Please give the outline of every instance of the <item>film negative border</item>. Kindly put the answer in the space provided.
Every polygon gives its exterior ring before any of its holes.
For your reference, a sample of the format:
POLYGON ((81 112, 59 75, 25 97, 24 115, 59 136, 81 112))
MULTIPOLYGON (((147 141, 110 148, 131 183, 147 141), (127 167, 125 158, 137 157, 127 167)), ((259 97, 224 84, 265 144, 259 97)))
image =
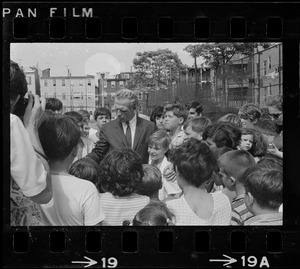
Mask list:
MULTIPOLYGON (((284 81, 285 106, 287 111, 284 141, 289 149, 284 159, 284 175, 285 179, 284 202, 287 206, 284 210, 284 225, 280 227, 207 227, 137 227, 45 227, 17 228, 9 226, 9 203, 4 204, 3 267, 98 267, 102 268, 129 267, 222 267, 226 266, 237 267, 282 267, 298 268, 300 264, 299 258, 300 248, 299 218, 299 187, 294 180, 298 176, 299 152, 295 149, 299 148, 299 66, 300 12, 299 3, 233 3, 89 3, 13 3, 5 2, 3 8, 4 80, 8 81, 7 63, 9 62, 9 44, 15 42, 173 42, 283 42, 283 61, 290 71, 283 71, 284 81)), ((8 201, 8 195, 5 191, 9 184, 4 182, 4 198, 8 201)), ((3 119, 4 129, 8 130, 8 120, 3 119)), ((4 85, 4 98, 8 98, 7 86, 4 85)), ((8 104, 4 106, 4 115, 8 114, 8 104)), ((4 167, 9 167, 9 161, 5 160, 4 167)), ((7 155, 9 151, 5 146, 3 153, 7 155)))

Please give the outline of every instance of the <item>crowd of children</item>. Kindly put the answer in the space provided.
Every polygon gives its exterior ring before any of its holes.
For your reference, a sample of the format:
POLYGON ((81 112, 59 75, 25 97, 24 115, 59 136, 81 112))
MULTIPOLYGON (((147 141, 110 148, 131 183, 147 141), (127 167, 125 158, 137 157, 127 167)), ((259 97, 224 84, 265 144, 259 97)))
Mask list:
MULTIPOLYGON (((186 106, 175 104, 157 107, 149 119, 156 124, 156 130, 149 138, 148 144, 149 162, 144 164, 140 155, 130 147, 110 149, 99 164, 88 156, 98 139, 102 126, 111 120, 111 112, 106 108, 100 108, 95 111, 94 117, 98 130, 90 129, 90 114, 83 110, 62 113, 61 103, 51 99, 47 101, 46 110, 36 123, 37 139, 41 146, 35 161, 32 165, 39 166, 45 187, 47 174, 51 176, 51 198, 43 202, 33 200, 18 208, 16 196, 23 195, 29 197, 36 193, 23 188, 21 167, 18 163, 17 155, 12 155, 11 163, 12 186, 18 184, 18 188, 11 188, 11 202, 15 204, 11 209, 11 225, 81 226, 85 225, 128 226, 142 226, 241 225, 282 225, 282 188, 283 184, 282 165, 282 144, 279 151, 269 132, 264 132, 264 125, 260 125, 261 110, 257 105, 251 104, 244 105, 237 114, 227 114, 214 122, 204 115, 202 106, 198 103, 191 103, 186 106), (26 222, 19 221, 20 215, 28 212, 27 206, 35 209, 35 214, 31 213, 26 222), (45 163, 44 168, 40 159, 45 163)), ((11 113, 11 131, 16 133, 16 125, 12 120, 17 121, 11 113)), ((274 106, 278 107, 278 103, 269 101, 271 112, 274 106)), ((269 126, 282 123, 270 120, 269 126)), ((11 149, 15 154, 19 149, 11 145, 11 149)), ((33 145, 31 155, 35 154, 34 150, 37 146, 33 145)), ((31 143, 29 138, 22 143, 31 143)))

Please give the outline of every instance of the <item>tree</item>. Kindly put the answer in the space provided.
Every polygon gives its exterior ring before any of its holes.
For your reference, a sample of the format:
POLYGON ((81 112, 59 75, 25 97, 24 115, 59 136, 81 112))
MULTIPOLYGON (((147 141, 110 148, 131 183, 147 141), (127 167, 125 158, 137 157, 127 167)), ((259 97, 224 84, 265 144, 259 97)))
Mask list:
POLYGON ((155 51, 136 52, 136 56, 133 60, 133 66, 136 72, 128 82, 128 87, 131 89, 145 89, 145 88, 158 90, 159 88, 164 87, 170 83, 178 81, 179 77, 179 72, 183 69, 183 65, 177 54, 168 49, 159 49, 155 51))

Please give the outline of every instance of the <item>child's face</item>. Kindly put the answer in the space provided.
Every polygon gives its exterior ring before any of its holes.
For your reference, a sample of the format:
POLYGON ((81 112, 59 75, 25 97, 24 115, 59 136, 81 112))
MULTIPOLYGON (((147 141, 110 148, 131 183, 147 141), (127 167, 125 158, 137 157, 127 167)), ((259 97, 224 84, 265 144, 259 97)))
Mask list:
POLYGON ((240 149, 242 150, 246 150, 246 151, 250 150, 253 144, 253 135, 249 134, 245 134, 241 136, 240 149))
POLYGON ((167 149, 165 149, 160 145, 159 144, 155 144, 151 143, 150 145, 149 143, 148 149, 149 157, 152 162, 154 161, 161 160, 164 158, 164 154, 166 153, 167 149))
POLYGON ((109 122, 110 122, 110 118, 106 115, 98 115, 96 120, 96 124, 99 129, 101 129, 103 125, 109 122))
POLYGON ((198 133, 192 130, 192 128, 189 124, 189 127, 188 125, 184 131, 186 139, 194 138, 200 141, 202 140, 202 132, 200 133, 198 133))
POLYGON ((171 131, 176 130, 181 123, 181 119, 174 115, 173 111, 167 111, 164 116, 164 125, 166 129, 171 131))
POLYGON ((84 123, 84 124, 81 130, 82 132, 81 136, 84 138, 87 138, 89 136, 89 132, 90 128, 88 124, 89 123, 84 123))
POLYGON ((227 189, 232 191, 234 190, 234 186, 232 185, 232 181, 230 177, 230 176, 227 175, 224 170, 222 166, 220 166, 219 177, 220 175, 223 184, 227 189))
POLYGON ((164 116, 162 115, 160 116, 158 116, 155 118, 156 126, 158 130, 165 129, 164 120, 164 116))

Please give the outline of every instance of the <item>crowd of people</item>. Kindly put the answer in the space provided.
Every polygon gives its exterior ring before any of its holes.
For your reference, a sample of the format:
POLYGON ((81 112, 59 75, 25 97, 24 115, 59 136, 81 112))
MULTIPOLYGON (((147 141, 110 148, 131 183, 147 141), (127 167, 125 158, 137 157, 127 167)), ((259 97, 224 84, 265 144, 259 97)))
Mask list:
POLYGON ((193 101, 185 105, 176 103, 156 107, 148 120, 141 118, 138 113, 139 101, 133 91, 125 89, 116 92, 114 108, 117 116, 114 120, 109 109, 102 107, 96 109, 93 116, 97 129, 91 128, 91 115, 85 110, 63 112, 62 102, 55 98, 45 99, 27 92, 27 83, 23 72, 16 63, 11 61, 10 72, 10 119, 11 201, 10 212, 12 226, 92 226, 96 225, 113 226, 137 226, 244 225, 282 225, 283 165, 283 147, 282 143, 283 127, 283 96, 274 96, 267 101, 268 111, 263 112, 257 105, 252 103, 243 105, 236 114, 227 114, 214 121, 205 116, 205 110, 199 102, 193 101))

